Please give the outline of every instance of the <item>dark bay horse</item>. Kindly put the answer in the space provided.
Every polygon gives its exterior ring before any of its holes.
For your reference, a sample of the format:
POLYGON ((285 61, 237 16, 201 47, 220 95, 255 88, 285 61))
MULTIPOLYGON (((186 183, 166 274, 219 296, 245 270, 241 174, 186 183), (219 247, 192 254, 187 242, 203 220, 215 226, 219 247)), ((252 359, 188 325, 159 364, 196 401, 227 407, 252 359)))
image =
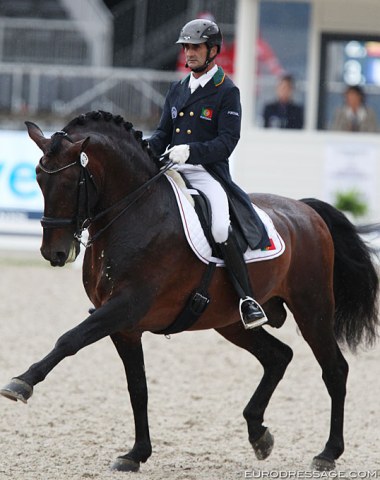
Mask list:
MULTIPOLYGON (((120 117, 104 112, 91 112, 74 119, 60 132, 47 139, 35 124, 27 122, 28 134, 44 153, 36 169, 37 179, 45 200, 41 254, 54 266, 61 266, 79 254, 81 232, 86 226, 90 234, 83 265, 83 281, 85 290, 96 308, 84 321, 60 337, 50 353, 4 387, 1 393, 11 399, 26 402, 39 382, 64 358, 105 337, 110 336, 124 365, 135 423, 135 443, 126 455, 117 458, 112 468, 124 471, 135 471, 152 453, 147 412, 147 389, 141 340, 143 331, 159 332, 171 325, 199 282, 206 268, 195 256, 186 241, 174 195, 167 180, 151 157, 141 134, 120 117)), ((330 434, 322 452, 313 458, 312 468, 319 470, 331 470, 344 449, 343 431, 344 407, 348 366, 337 343, 344 342, 354 349, 361 343, 370 344, 376 339, 378 279, 369 250, 354 227, 343 214, 327 203, 311 199, 298 201, 273 195, 252 195, 252 201, 269 214, 286 244, 286 250, 279 258, 250 264, 249 269, 256 297, 263 306, 271 326, 280 327, 286 319, 286 304, 321 368, 324 382, 331 399, 330 434)), ((271 453, 274 438, 263 424, 265 410, 292 357, 292 349, 261 328, 245 331, 239 317, 236 295, 223 268, 218 268, 209 287, 211 302, 192 330, 214 329, 229 341, 253 354, 264 367, 263 377, 243 413, 247 422, 249 439, 258 459, 264 459, 271 453)))

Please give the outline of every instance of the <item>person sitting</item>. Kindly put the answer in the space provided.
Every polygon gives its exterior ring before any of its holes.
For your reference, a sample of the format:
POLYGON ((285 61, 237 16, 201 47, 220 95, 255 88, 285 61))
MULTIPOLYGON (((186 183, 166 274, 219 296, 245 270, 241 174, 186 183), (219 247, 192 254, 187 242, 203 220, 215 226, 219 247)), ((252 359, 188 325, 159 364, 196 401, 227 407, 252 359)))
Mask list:
POLYGON ((379 130, 376 115, 373 109, 367 106, 365 100, 365 94, 362 88, 358 85, 347 86, 344 94, 345 104, 337 109, 331 126, 331 130, 357 132, 376 132, 379 130))
POLYGON ((283 75, 280 79, 276 89, 277 99, 273 102, 265 105, 263 113, 264 125, 265 128, 298 129, 303 129, 304 117, 303 107, 297 104, 293 101, 294 85, 294 78, 290 75, 283 75))
POLYGON ((264 311, 254 298, 246 264, 238 242, 230 222, 230 203, 234 208, 234 212, 238 218, 239 226, 251 248, 261 248, 267 245, 268 239, 263 225, 258 227, 255 221, 256 215, 248 195, 233 182, 230 173, 228 159, 240 138, 241 118, 240 91, 226 75, 222 68, 217 66, 215 60, 221 49, 222 35, 217 24, 207 19, 196 19, 189 22, 182 28, 177 43, 184 48, 186 65, 192 72, 185 78, 172 84, 167 95, 159 125, 148 141, 153 154, 159 156, 166 152, 178 170, 192 187, 201 191, 209 199, 212 216, 211 231, 221 253, 235 289, 240 297, 239 310, 245 328, 258 327, 267 321, 264 311))

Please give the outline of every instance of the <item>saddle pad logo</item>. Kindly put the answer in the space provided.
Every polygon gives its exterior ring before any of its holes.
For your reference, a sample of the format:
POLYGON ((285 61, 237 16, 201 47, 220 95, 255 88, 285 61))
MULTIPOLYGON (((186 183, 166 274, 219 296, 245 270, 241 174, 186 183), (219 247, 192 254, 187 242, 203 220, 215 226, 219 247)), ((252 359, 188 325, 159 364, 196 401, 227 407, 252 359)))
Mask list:
POLYGON ((212 119, 213 114, 213 110, 211 108, 203 107, 202 108, 200 118, 211 121, 212 119))
POLYGON ((276 250, 276 247, 272 238, 269 238, 270 245, 261 249, 261 251, 267 251, 276 250))

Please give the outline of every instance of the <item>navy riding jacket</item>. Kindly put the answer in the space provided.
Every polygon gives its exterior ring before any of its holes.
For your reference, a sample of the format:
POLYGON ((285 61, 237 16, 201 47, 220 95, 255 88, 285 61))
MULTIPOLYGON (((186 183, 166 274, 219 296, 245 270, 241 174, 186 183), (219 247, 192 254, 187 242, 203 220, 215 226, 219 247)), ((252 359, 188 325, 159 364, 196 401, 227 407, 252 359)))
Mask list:
POLYGON ((212 79, 203 87, 199 87, 191 94, 189 86, 190 74, 182 80, 171 84, 158 127, 149 140, 149 144, 154 154, 158 156, 164 153, 165 148, 187 143, 190 147, 189 164, 202 165, 215 178, 220 182, 225 189, 230 202, 230 212, 237 222, 251 248, 261 248, 269 244, 265 229, 253 208, 247 194, 233 182, 229 169, 229 157, 239 141, 241 125, 241 115, 240 92, 220 66, 212 79))

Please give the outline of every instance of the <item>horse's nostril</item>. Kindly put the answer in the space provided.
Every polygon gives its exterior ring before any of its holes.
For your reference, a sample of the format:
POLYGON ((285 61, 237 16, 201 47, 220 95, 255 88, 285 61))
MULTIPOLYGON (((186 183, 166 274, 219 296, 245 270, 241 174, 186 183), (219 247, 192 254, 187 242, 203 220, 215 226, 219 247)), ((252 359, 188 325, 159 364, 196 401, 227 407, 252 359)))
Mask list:
POLYGON ((54 256, 51 260, 51 265, 54 266, 63 266, 65 265, 67 256, 65 252, 59 251, 57 252, 56 252, 54 256))

